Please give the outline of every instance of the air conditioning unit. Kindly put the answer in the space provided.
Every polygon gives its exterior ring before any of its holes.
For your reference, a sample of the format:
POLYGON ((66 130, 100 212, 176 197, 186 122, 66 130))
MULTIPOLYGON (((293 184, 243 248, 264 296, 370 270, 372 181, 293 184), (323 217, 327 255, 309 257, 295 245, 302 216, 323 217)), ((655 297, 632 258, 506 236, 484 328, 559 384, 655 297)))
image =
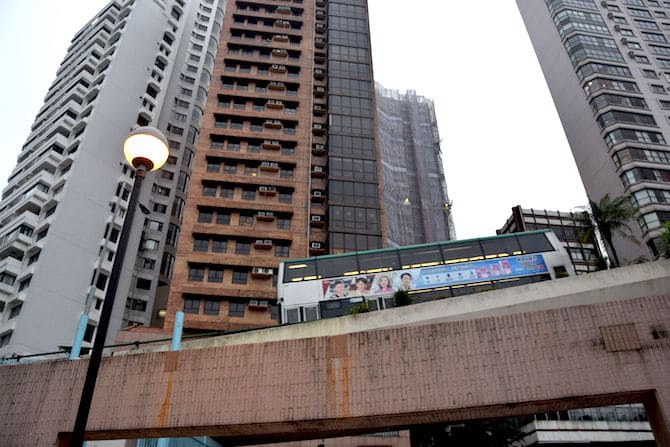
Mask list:
POLYGON ((320 242, 311 242, 310 244, 310 248, 313 249, 322 249, 322 243, 320 242))
POLYGON ((319 150, 325 150, 325 145, 323 144, 318 143, 314 145, 314 149, 319 150))
POLYGON ((259 274, 264 275, 269 274, 271 275, 273 273, 272 269, 268 268, 258 267, 253 267, 252 272, 252 274, 259 274))
POLYGON ((318 215, 312 215, 311 218, 311 222, 322 222, 322 216, 318 215))
POLYGON ((322 197, 323 194, 322 191, 318 190, 314 190, 312 194, 315 197, 322 197))
POLYGON ((249 303, 249 308, 252 309, 266 309, 268 306, 268 302, 267 300, 263 300, 252 299, 249 303))

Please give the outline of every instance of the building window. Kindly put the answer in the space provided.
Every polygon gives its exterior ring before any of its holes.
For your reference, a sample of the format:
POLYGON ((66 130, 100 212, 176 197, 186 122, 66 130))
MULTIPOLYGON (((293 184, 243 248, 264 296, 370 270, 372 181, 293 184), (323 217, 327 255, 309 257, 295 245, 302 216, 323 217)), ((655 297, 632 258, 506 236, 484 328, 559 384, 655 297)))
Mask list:
POLYGON ((198 281, 202 282, 204 278, 204 268, 200 267, 189 267, 189 271, 188 278, 189 281, 198 281))
POLYGON ((215 197, 217 192, 217 186, 215 185, 204 185, 203 187, 202 196, 207 197, 215 197))
POLYGON ((209 240, 205 238, 200 238, 196 237, 194 240, 193 249, 193 251, 200 252, 207 252, 209 248, 209 240))
POLYGON ((248 271, 235 270, 233 271, 232 282, 234 284, 247 284, 248 271))
POLYGON ((236 244, 235 254, 239 254, 246 255, 250 254, 250 249, 251 245, 250 241, 238 240, 236 244))
POLYGON ((232 317, 244 317, 244 313, 245 307, 244 303, 236 302, 229 302, 229 311, 228 315, 232 317))
POLYGON ((184 298, 184 305, 183 309, 184 313, 197 314, 199 313, 200 301, 201 300, 195 299, 186 298, 185 300, 184 298))
POLYGON ((292 201, 292 192, 280 192, 279 195, 279 202, 284 203, 291 203, 292 201))
POLYGON ((225 198, 233 198, 234 194, 234 188, 230 186, 225 186, 225 185, 221 187, 221 190, 220 197, 225 198))
POLYGON ((243 188, 242 193, 242 199, 245 200, 255 200, 256 196, 256 189, 254 188, 250 189, 246 188, 243 188))
POLYGON ((211 211, 200 211, 198 215, 198 222, 201 223, 211 223, 212 218, 213 214, 211 211))
POLYGON ((217 214, 216 219, 216 223, 220 225, 228 225, 230 224, 231 214, 226 212, 219 211, 217 214))
POLYGON ((277 221, 277 229, 290 229, 291 227, 291 218, 278 218, 277 221))
POLYGON ((204 302, 204 314, 207 315, 219 315, 220 309, 220 301, 216 300, 212 300, 206 299, 204 302))
POLYGON ((214 239, 212 242, 212 251, 216 253, 225 253, 227 249, 227 242, 226 240, 214 239))
POLYGON ((138 278, 136 283, 136 287, 139 289, 146 290, 150 290, 151 288, 151 281, 150 279, 138 278))
POLYGON ((212 267, 210 266, 208 270, 208 282, 216 282, 218 283, 223 282, 223 276, 224 272, 223 268, 219 267, 212 267))
POLYGON ((3 273, 0 273, 0 283, 3 283, 10 286, 13 286, 15 281, 16 277, 5 272, 1 272, 3 273))
POLYGON ((10 309, 10 313, 8 319, 12 319, 16 317, 20 314, 22 307, 22 303, 19 303, 19 304, 15 306, 10 309))
POLYGON ((289 245, 286 245, 277 243, 276 245, 275 243, 275 256, 278 257, 288 257, 289 255, 289 245))
POLYGON ((1 348, 8 345, 10 341, 12 334, 12 332, 11 332, 1 335, 0 338, 0 348, 1 348))

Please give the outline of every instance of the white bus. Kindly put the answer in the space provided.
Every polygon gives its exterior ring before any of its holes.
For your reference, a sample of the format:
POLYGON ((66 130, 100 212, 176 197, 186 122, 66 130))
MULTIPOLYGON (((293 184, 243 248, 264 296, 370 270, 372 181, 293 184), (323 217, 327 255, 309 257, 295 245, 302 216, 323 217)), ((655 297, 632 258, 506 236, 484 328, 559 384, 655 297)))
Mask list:
POLYGON ((373 311, 394 306, 393 295, 396 290, 407 290, 415 302, 421 302, 553 279, 559 277, 575 275, 574 269, 561 243, 550 229, 509 234, 474 239, 442 242, 288 260, 281 263, 278 280, 278 300, 280 307, 280 320, 282 324, 302 322, 345 315, 365 300, 373 311))

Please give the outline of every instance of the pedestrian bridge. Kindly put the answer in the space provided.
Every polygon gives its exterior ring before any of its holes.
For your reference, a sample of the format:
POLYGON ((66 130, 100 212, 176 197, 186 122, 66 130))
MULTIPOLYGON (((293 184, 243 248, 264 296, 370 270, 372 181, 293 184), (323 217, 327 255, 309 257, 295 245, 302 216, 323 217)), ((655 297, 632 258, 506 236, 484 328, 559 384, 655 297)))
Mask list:
MULTIPOLYGON (((623 403, 643 402, 659 446, 670 446, 670 262, 662 261, 575 277, 354 316, 186 342, 181 352, 166 352, 164 346, 122 353, 103 359, 85 439, 122 439, 208 435, 227 445, 309 439, 406 428, 410 426, 623 403)), ((59 361, 0 367, 0 446, 65 446, 73 426, 88 361, 59 361)))

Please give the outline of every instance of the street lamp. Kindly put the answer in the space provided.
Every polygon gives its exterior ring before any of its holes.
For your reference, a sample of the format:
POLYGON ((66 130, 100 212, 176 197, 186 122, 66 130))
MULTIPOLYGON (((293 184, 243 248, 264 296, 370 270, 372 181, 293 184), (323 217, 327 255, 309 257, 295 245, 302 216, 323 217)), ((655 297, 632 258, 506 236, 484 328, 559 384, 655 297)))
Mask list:
POLYGON ((119 241, 108 283, 92 350, 72 436, 70 443, 70 447, 79 447, 83 446, 83 440, 103 351, 106 336, 112 312, 126 250, 140 191, 146 172, 160 169, 167 160, 169 155, 168 142, 166 138, 158 129, 151 127, 139 127, 128 135, 124 143, 124 154, 129 164, 135 168, 135 179, 119 241))

